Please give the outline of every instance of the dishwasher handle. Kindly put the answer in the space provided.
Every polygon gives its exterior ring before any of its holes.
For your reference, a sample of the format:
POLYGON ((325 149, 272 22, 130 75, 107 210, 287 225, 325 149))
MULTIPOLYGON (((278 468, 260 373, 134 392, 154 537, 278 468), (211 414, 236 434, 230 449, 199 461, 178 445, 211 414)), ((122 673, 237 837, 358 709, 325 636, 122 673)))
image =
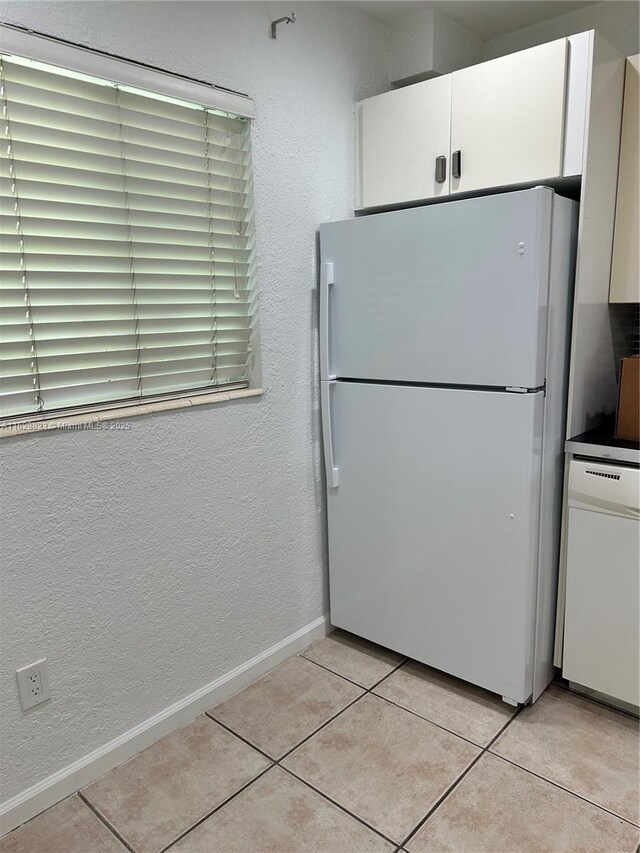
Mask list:
POLYGON ((640 519, 640 470, 626 466, 573 458, 570 465, 569 475, 568 504, 571 507, 634 519, 640 519))

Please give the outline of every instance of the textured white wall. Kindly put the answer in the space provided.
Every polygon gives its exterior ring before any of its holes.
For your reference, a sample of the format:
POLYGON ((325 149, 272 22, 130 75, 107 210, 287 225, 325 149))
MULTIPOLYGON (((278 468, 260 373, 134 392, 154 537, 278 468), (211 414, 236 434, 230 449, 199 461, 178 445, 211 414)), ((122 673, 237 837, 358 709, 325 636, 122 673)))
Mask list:
POLYGON ((484 42, 478 35, 445 15, 435 12, 434 42, 434 67, 439 74, 445 74, 482 62, 484 57, 484 42))
POLYGON ((412 82, 434 76, 433 65, 433 44, 435 11, 429 10, 416 16, 412 16, 401 20, 391 27, 390 58, 390 80, 395 83, 408 81, 412 82))
POLYGON ((608 0, 600 3, 544 21, 538 24, 485 42, 485 58, 489 59, 524 49, 559 38, 592 29, 597 30, 615 47, 626 55, 636 55, 639 51, 640 32, 639 17, 640 5, 634 0, 608 0))
POLYGON ((444 15, 433 10, 429 10, 418 15, 410 15, 396 23, 391 29, 390 62, 390 73, 391 81, 403 85, 454 71, 483 61, 484 43, 476 34, 444 15))
POLYGON ((3 20, 243 91, 256 98, 258 113, 253 135, 264 398, 132 419, 130 432, 60 432, 1 441, 2 515, 0 738, 2 801, 103 744, 317 618, 326 610, 323 505, 319 452, 315 352, 315 230, 321 221, 351 216, 353 206, 353 102, 388 89, 387 32, 382 25, 343 3, 294 3, 299 22, 281 28, 277 42, 268 39, 269 20, 291 11, 292 3, 152 2, 3 2, 0 11, 3 20), (19 709, 14 670, 43 656, 49 662, 52 701, 23 714, 19 709))

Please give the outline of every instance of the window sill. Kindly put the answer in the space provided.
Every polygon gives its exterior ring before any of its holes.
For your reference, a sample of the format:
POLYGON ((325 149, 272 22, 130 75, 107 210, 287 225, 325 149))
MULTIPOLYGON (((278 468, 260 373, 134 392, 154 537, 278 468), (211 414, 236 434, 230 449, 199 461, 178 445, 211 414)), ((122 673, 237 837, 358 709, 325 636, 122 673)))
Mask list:
POLYGON ((131 418, 154 413, 231 401, 250 397, 261 396, 264 391, 260 388, 255 389, 240 389, 227 392, 218 391, 190 396, 178 397, 162 401, 142 403, 128 406, 116 407, 75 415, 63 416, 4 425, 0 426, 0 439, 12 436, 38 434, 58 429, 69 430, 79 430, 110 421, 127 421, 131 418))

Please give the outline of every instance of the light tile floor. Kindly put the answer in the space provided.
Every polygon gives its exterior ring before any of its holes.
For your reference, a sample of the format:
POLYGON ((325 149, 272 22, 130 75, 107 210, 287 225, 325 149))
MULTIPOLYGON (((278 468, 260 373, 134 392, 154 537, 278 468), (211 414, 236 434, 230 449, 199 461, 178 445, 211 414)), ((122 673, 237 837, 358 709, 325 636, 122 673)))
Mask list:
POLYGON ((552 685, 534 706, 517 713, 490 694, 343 633, 338 631, 289 660, 255 683, 0 840, 0 853, 156 853, 382 853, 483 853, 635 853, 640 842, 638 720, 552 685))

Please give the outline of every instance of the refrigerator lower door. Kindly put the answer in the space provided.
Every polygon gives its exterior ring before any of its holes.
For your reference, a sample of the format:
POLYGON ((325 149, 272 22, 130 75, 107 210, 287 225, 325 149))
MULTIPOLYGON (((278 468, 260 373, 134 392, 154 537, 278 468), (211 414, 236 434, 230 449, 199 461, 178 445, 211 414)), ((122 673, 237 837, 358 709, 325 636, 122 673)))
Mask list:
POLYGON ((525 702, 532 694, 543 407, 544 395, 500 392, 337 382, 332 392, 333 463, 340 469, 339 486, 328 489, 328 513, 331 621, 335 625, 518 702, 525 702))

